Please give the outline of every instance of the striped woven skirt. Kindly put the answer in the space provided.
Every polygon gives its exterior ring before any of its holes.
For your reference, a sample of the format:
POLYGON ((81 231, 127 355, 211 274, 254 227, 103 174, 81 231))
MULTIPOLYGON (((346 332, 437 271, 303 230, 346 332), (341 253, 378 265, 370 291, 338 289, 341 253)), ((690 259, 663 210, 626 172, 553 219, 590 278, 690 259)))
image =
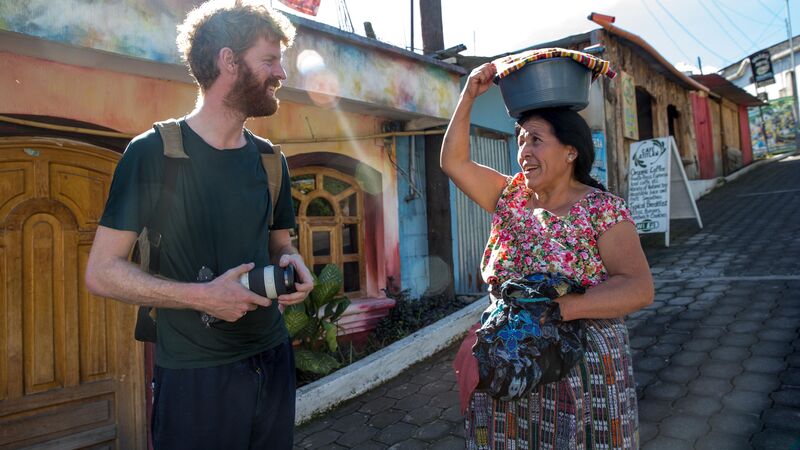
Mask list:
POLYGON ((639 449, 638 420, 635 384, 627 330, 621 319, 608 320, 585 320, 586 347, 584 360, 571 371, 569 376, 557 382, 544 385, 524 399, 510 402, 495 400, 483 392, 475 391, 466 414, 466 448, 470 450, 489 449, 498 450, 639 449))

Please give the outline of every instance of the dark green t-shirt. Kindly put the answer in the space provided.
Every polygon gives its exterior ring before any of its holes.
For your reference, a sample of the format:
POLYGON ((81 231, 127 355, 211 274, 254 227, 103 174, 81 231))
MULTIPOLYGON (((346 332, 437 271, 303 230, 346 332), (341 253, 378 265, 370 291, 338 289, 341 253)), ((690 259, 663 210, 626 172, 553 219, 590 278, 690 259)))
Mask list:
MULTIPOLYGON (((127 148, 115 172, 106 206, 99 224, 113 229, 140 232, 151 217, 162 234, 160 264, 160 275, 182 282, 194 282, 201 267, 206 265, 217 276, 243 263, 254 262, 258 268, 270 264, 268 219, 272 211, 267 179, 254 138, 246 133, 247 145, 236 149, 217 150, 209 145, 181 119, 183 145, 189 160, 179 158, 173 205, 164 217, 156 217, 156 204, 161 192, 165 159, 161 137, 154 129, 133 139, 127 148)), ((268 308, 260 307, 233 323, 221 321, 207 328, 201 321, 199 311, 188 309, 157 309, 158 336, 156 362, 160 366, 170 368, 190 368, 209 367, 236 361, 261 352, 284 342, 289 337, 276 301, 268 308)), ((272 229, 289 229, 295 226, 287 162, 283 159, 283 179, 272 229)))

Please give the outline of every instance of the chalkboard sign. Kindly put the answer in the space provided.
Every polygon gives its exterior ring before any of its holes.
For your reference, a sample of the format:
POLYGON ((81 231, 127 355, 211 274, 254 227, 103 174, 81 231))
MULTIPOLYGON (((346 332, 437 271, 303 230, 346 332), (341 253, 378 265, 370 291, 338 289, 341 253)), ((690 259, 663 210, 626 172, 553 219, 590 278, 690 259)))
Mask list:
POLYGON ((688 184, 687 178, 679 157, 678 149, 672 136, 641 141, 631 144, 630 150, 628 196, 628 203, 639 233, 665 233, 665 245, 669 247, 669 225, 671 219, 684 218, 696 218, 701 229, 702 222, 688 184))

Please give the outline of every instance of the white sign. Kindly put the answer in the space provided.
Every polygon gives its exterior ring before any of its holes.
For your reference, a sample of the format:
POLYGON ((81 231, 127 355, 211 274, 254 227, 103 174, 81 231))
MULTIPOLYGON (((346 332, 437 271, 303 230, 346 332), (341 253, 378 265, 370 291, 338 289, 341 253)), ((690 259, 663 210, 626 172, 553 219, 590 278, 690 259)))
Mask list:
POLYGON ((669 137, 642 141, 631 144, 630 153, 628 203, 639 233, 665 233, 665 244, 669 247, 669 227, 670 219, 685 218, 696 218, 701 229, 702 222, 690 190, 685 172, 681 163, 677 147, 673 138, 669 137))

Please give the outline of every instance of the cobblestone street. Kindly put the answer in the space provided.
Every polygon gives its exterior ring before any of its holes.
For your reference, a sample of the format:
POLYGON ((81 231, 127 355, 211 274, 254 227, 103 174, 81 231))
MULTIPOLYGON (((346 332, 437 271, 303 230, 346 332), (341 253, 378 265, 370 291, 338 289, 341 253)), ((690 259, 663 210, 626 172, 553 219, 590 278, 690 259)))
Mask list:
MULTIPOLYGON (((670 248, 663 248, 662 234, 645 238, 645 248, 656 282, 656 295, 653 305, 628 317, 639 399, 640 437, 643 449, 800 449, 800 223, 800 156, 766 164, 711 193, 698 202, 705 227, 701 231, 693 220, 674 221, 670 248)), ((463 425, 451 363, 457 347, 452 347, 415 366, 397 378, 297 429, 296 448, 355 449, 454 449, 463 448, 463 425)))

